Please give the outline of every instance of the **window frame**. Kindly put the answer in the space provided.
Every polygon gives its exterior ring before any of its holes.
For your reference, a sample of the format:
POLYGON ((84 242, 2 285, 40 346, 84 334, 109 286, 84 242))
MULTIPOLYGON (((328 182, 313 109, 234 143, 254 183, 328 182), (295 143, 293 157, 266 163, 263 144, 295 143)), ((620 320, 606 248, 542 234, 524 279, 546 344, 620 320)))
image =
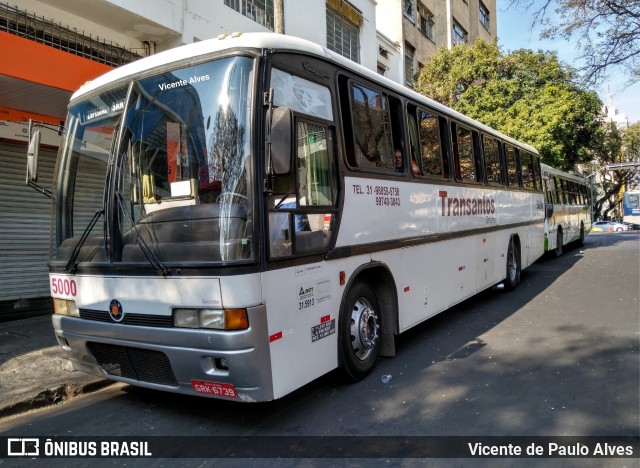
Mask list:
POLYGON ((223 4, 269 30, 274 31, 275 29, 275 17, 273 0, 224 0, 223 4), (257 20, 263 16, 263 21, 257 20), (261 2, 264 6, 257 4, 261 2), (269 11, 270 8, 271 14, 269 11))
MULTIPOLYGON (((328 49, 344 57, 357 63, 360 63, 361 57, 361 42, 360 40, 361 30, 360 26, 352 22, 338 11, 326 4, 326 11, 325 15, 326 23, 326 33, 327 49, 328 49), (349 50, 347 55, 343 46, 338 48, 335 32, 339 26, 342 37, 346 35, 349 39, 349 50), (331 25, 329 19, 332 19, 333 30, 332 31, 332 36, 329 35, 331 25), (350 45, 355 41, 355 52, 350 45)), ((343 39, 340 44, 344 45, 343 39)))
POLYGON ((468 44, 469 40, 469 33, 455 20, 453 20, 452 33, 452 42, 453 46, 460 45, 464 45, 468 44))
POLYGON ((425 5, 418 1, 417 7, 418 15, 418 22, 417 26, 421 33, 427 38, 433 42, 435 42, 435 16, 431 12, 425 5))
POLYGON ((484 3, 480 0, 479 3, 479 21, 482 26, 488 31, 490 31, 491 19, 490 11, 489 10, 484 3))

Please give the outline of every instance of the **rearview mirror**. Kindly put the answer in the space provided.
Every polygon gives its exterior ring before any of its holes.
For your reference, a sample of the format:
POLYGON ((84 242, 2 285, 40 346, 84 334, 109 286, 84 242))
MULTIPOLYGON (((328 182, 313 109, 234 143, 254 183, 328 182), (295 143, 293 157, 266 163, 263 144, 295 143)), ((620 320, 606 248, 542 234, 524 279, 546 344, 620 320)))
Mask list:
POLYGON ((35 130, 31 135, 28 149, 27 158, 27 166, 26 183, 33 182, 37 182, 38 156, 39 158, 40 141, 41 137, 40 130, 35 130))
POLYGON ((271 162, 273 175, 282 175, 287 174, 291 171, 292 149, 293 119, 293 115, 291 109, 286 107, 273 108, 271 123, 271 162))

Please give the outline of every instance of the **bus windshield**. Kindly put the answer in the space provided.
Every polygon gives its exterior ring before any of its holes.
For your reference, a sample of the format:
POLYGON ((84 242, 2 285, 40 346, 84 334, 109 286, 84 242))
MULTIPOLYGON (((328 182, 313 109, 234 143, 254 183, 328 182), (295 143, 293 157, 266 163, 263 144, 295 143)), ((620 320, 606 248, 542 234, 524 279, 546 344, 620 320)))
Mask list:
POLYGON ((52 262, 73 262, 74 267, 84 263, 188 263, 249 261, 255 257, 252 236, 252 206, 249 128, 253 60, 246 57, 232 57, 178 69, 128 83, 72 105, 69 112, 65 144, 61 147, 55 185, 52 262))

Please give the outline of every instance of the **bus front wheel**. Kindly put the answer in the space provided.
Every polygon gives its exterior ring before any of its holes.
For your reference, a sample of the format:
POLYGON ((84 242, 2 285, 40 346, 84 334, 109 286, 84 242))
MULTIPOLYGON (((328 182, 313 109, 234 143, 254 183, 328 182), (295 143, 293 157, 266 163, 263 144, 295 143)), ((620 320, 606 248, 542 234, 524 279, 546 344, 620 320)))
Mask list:
POLYGON ((519 251, 516 243, 512 237, 509 242, 508 252, 507 255, 506 272, 507 276, 505 282, 505 289, 508 291, 512 291, 516 288, 520 281, 520 277, 521 271, 519 251))
POLYGON ((381 321, 379 305, 375 293, 367 283, 359 282, 351 287, 345 299, 340 317, 340 352, 343 373, 350 381, 358 381, 368 375, 374 367, 381 345, 381 336, 380 327, 381 321))

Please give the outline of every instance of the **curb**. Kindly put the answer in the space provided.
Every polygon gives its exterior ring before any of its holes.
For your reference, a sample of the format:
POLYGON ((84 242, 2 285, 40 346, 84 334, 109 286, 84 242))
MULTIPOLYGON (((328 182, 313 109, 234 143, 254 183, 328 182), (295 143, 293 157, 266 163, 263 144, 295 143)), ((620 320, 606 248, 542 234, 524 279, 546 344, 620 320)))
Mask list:
POLYGON ((0 408, 0 418, 12 416, 41 408, 63 404, 70 399, 84 394, 91 393, 114 384, 117 382, 103 379, 81 384, 63 384, 43 391, 33 396, 28 397, 4 407, 0 408))

